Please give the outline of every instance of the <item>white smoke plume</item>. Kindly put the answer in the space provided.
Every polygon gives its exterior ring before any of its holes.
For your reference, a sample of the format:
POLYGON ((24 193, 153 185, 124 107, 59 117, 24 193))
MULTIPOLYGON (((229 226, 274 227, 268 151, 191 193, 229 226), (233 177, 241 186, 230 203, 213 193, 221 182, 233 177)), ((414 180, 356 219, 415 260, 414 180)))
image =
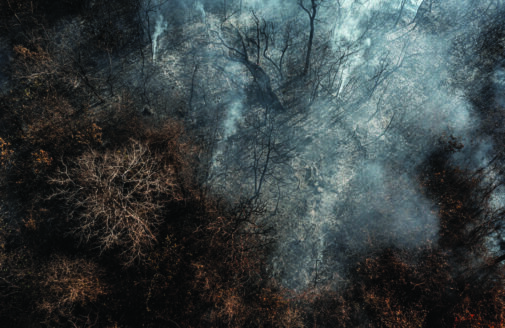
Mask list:
POLYGON ((158 48, 160 47, 159 43, 161 43, 161 38, 163 33, 166 32, 167 28, 168 28, 168 24, 164 17, 161 13, 158 13, 154 30, 152 37, 152 43, 153 41, 152 49, 153 57, 153 61, 156 61, 157 57, 158 48))

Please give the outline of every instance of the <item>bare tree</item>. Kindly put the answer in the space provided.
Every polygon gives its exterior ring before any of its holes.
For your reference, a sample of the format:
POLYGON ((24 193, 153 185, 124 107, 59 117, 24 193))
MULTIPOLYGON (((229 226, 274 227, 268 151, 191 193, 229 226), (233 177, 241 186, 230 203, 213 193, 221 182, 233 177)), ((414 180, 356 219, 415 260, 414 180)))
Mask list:
POLYGON ((304 4, 303 0, 299 0, 298 3, 301 8, 308 14, 310 22, 310 28, 309 37, 307 45, 307 49, 304 66, 303 75, 307 75, 310 65, 310 58, 313 44, 315 24, 316 14, 317 16, 317 10, 320 4, 317 0, 311 0, 309 8, 304 4))
POLYGON ((129 145, 121 149, 107 151, 103 153, 92 150, 71 163, 64 163, 58 173, 51 181, 56 187, 56 191, 50 198, 58 197, 64 201, 70 218, 77 223, 73 232, 82 242, 92 244, 99 248, 101 252, 113 249, 121 250, 126 266, 144 257, 145 251, 156 243, 157 229, 162 222, 161 211, 165 202, 178 200, 182 197, 176 181, 176 174, 171 166, 163 166, 161 160, 144 144, 132 139, 129 145))
POLYGON ((286 53, 291 44, 289 38, 285 39, 278 61, 274 61, 268 53, 275 29, 273 24, 259 19, 253 11, 252 15, 255 26, 251 29, 246 29, 245 32, 231 23, 221 25, 221 31, 232 41, 227 41, 221 33, 216 33, 222 45, 228 49, 230 58, 241 63, 246 67, 253 77, 254 83, 258 88, 259 94, 258 98, 263 106, 267 106, 274 109, 283 110, 284 108, 279 99, 273 90, 270 76, 261 65, 261 54, 269 63, 273 64, 274 69, 282 75, 282 64, 286 53), (255 60, 251 59, 252 52, 254 54, 255 60))
POLYGON ((399 22, 403 14, 404 9, 407 2, 407 0, 402 0, 400 6, 400 7, 398 15, 394 24, 394 26, 398 26, 397 25, 399 22))

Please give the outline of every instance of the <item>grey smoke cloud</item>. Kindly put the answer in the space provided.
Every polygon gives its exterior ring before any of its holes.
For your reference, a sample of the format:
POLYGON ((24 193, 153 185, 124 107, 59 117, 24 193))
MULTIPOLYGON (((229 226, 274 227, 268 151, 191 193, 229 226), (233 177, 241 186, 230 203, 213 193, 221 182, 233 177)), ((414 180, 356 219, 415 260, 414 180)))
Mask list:
MULTIPOLYGON (((271 258, 270 272, 286 286, 300 290, 316 282, 323 284, 341 275, 346 261, 344 249, 352 252, 369 246, 369 240, 413 247, 436 241, 438 228, 435 204, 424 197, 416 179, 419 166, 431 152, 441 136, 457 136, 466 147, 453 158, 454 163, 478 168, 489 161, 494 145, 492 139, 477 132, 480 122, 466 96, 467 90, 454 81, 455 62, 452 44, 457 37, 479 34, 480 13, 491 6, 500 7, 502 2, 403 0, 391 1, 379 0, 361 1, 347 0, 322 2, 316 26, 317 49, 331 49, 313 63, 314 67, 334 78, 333 85, 321 79, 321 84, 328 87, 309 91, 301 87, 295 96, 303 105, 289 105, 289 97, 281 95, 282 83, 268 62, 263 60, 260 67, 271 76, 273 89, 285 103, 286 112, 270 113, 254 102, 254 79, 243 63, 232 57, 222 41, 233 46, 234 28, 244 33, 254 27, 251 10, 263 19, 274 22, 279 31, 290 21, 297 22, 297 30, 301 31, 291 46, 297 50, 285 59, 295 65, 296 56, 304 52, 308 30, 308 17, 295 1, 271 1, 251 0, 219 2, 202 0, 187 4, 186 8, 204 24, 181 23, 187 48, 199 62, 194 104, 199 129, 205 131, 218 130, 210 183, 215 190, 231 196, 251 192, 254 178, 251 170, 255 140, 268 129, 253 130, 251 122, 262 122, 262 117, 276 128, 275 140, 291 149, 285 163, 270 162, 271 174, 261 193, 269 211, 268 220, 277 230, 277 242, 271 258), (227 32, 223 28, 222 11, 225 4, 233 15, 226 20, 227 32)), ((504 90, 505 72, 498 64, 492 78, 496 90, 504 90)), ((170 32, 171 24, 157 23, 154 33, 170 32)), ((270 43, 270 54, 278 55, 282 42, 270 43)), ((175 79, 189 83, 187 71, 179 70, 175 79)), ((188 56, 179 49, 164 56, 188 56)), ((163 47, 162 38, 152 36, 156 47, 163 47)), ((171 65, 170 61, 158 59, 158 66, 171 65)), ((492 201, 499 205, 501 197, 497 192, 492 201)), ((170 21, 170 14, 165 13, 165 19, 170 21)), ((505 101, 499 95, 495 101, 505 101)))

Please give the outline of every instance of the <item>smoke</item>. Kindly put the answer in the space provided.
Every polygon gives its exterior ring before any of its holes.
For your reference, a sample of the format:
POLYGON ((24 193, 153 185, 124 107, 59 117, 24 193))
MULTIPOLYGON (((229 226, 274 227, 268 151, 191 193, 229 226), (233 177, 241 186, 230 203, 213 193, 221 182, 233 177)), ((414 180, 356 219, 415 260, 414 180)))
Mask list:
POLYGON ((197 1, 194 6, 196 12, 198 12, 200 14, 202 22, 206 23, 206 12, 205 12, 203 4, 201 2, 197 1))
POLYGON ((224 138, 226 139, 230 136, 234 134, 235 134, 238 120, 240 120, 242 111, 242 103, 239 101, 237 101, 232 104, 229 107, 224 123, 224 138))
MULTIPOLYGON (((344 273, 349 254, 370 247, 389 245, 413 248, 436 241, 438 229, 437 205, 425 198, 418 181, 418 170, 442 137, 456 136, 466 147, 451 159, 458 165, 471 168, 484 167, 492 158, 496 140, 481 133, 481 120, 468 100, 467 81, 454 80, 469 73, 470 68, 455 66, 466 61, 453 49, 456 41, 478 35, 481 17, 478 13, 490 7, 491 2, 406 0, 326 1, 319 3, 315 32, 315 49, 312 66, 314 80, 304 84, 288 80, 301 65, 307 40, 309 20, 305 11, 294 1, 237 0, 221 5, 211 1, 196 2, 191 8, 211 32, 198 30, 196 24, 183 26, 188 52, 170 54, 178 57, 191 55, 199 61, 197 84, 192 80, 194 115, 199 116, 197 129, 203 133, 217 129, 210 183, 215 190, 231 197, 254 190, 254 173, 267 162, 257 155, 265 153, 258 147, 277 143, 275 160, 268 163, 268 179, 260 193, 266 204, 268 223, 276 228, 277 245, 270 258, 270 273, 286 286, 298 290, 317 284, 329 284, 344 273), (260 18, 272 23, 272 30, 293 32, 284 61, 284 81, 277 75, 278 69, 263 57, 259 67, 271 78, 273 91, 283 103, 284 112, 271 113, 261 105, 261 92, 254 88, 256 79, 232 49, 255 45, 254 22, 251 18, 251 9, 260 18), (250 34, 242 44, 235 38, 250 34), (298 25, 287 25, 295 20, 298 25)), ((491 75, 497 103, 504 104, 505 72, 499 62, 491 75)), ((267 53, 274 62, 284 45, 282 34, 271 36, 267 53)), ((153 36, 153 49, 162 48, 157 38, 168 28, 159 18, 153 36)), ((492 200, 496 204, 502 204, 498 191, 492 200)), ((189 81, 185 70, 176 79, 189 81)))
POLYGON ((152 47, 153 57, 153 62, 156 61, 157 52, 160 45, 158 44, 161 40, 161 36, 168 28, 168 24, 164 17, 161 13, 158 13, 154 30, 152 37, 152 41, 153 43, 152 47))

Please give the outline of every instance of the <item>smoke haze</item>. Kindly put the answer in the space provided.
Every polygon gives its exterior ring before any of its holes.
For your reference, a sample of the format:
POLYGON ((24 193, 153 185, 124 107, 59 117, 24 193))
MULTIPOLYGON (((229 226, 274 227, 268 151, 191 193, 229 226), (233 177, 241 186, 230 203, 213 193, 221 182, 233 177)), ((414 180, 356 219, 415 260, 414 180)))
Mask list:
MULTIPOLYGON (((268 214, 266 223, 275 227, 277 241, 270 259, 270 273, 288 287, 300 290, 314 283, 324 284, 344 274, 347 252, 357 252, 371 245, 397 245, 412 248, 436 241, 438 226, 436 215, 437 206, 424 196, 418 181, 419 167, 443 138, 456 137, 466 146, 451 159, 458 165, 471 168, 483 167, 490 161, 495 143, 492 136, 482 133, 482 117, 475 112, 467 82, 479 68, 466 63, 469 57, 478 55, 478 49, 468 46, 463 54, 457 46, 460 42, 479 38, 485 25, 484 18, 502 10, 502 3, 494 1, 402 1, 322 1, 318 8, 310 80, 296 80, 294 71, 302 67, 309 29, 309 15, 294 1, 245 0, 241 1, 193 1, 163 7, 151 15, 157 21, 152 31, 153 57, 160 69, 171 70, 173 80, 182 81, 179 91, 191 90, 191 112, 187 122, 199 133, 214 136, 213 162, 207 183, 218 193, 264 201, 268 214), (264 101, 273 94, 280 100, 284 111, 274 109, 264 101), (164 34, 179 33, 180 43, 175 49, 164 34), (240 57, 245 48, 249 49, 247 60, 240 57), (186 18, 175 17, 183 9, 186 18), (184 62, 179 68, 174 66, 176 62, 184 62)), ((492 83, 496 103, 504 104, 505 72, 500 61, 486 79, 492 83)), ((493 202, 502 204, 502 194, 496 192, 493 202)), ((303 1, 304 7, 310 9, 310 1, 303 1)))

